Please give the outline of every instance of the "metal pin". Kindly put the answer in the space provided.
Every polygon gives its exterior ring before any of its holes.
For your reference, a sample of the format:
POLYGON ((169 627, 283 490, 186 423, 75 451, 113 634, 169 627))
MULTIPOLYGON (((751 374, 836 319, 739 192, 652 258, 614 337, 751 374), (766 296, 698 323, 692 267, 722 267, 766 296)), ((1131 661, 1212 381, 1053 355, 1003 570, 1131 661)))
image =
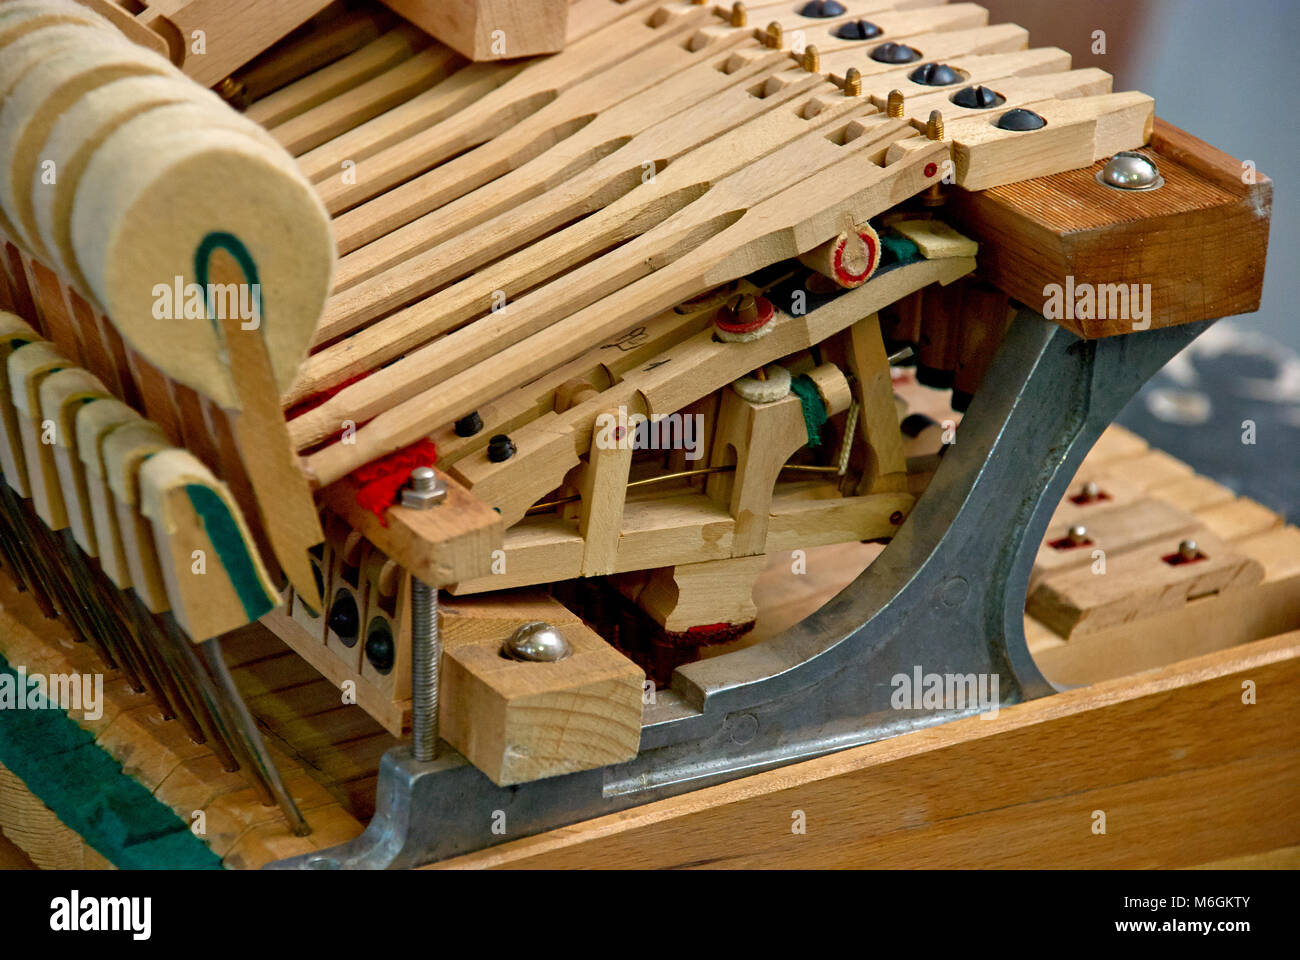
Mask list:
POLYGON ((887 103, 887 114, 889 118, 900 119, 904 116, 904 95, 900 90, 894 89, 888 94, 887 103))
POLYGON ((1098 484, 1093 481, 1088 481, 1083 484, 1080 494, 1081 499, 1088 502, 1098 499, 1100 495, 1100 489, 1098 484))
MULTIPOLYGON (((437 588, 412 575, 411 584, 412 701, 412 754, 415 760, 425 763, 434 760, 438 753, 439 673, 442 650, 439 634, 437 588)), ((419 467, 411 471, 407 489, 403 494, 403 505, 413 509, 430 509, 445 500, 445 487, 431 468, 419 467)))
POLYGON ((734 27, 744 27, 747 23, 747 12, 744 3, 740 2, 733 3, 730 18, 730 24, 734 27))
POLYGON ((1192 539, 1185 539, 1179 543, 1178 549, 1178 553, 1182 560, 1187 561, 1193 561, 1201 558, 1202 554, 1196 541, 1192 539))
POLYGON ((1082 525, 1075 525, 1070 527, 1067 533, 1067 538, 1070 543, 1076 546, 1085 543, 1088 539, 1088 533, 1086 527, 1082 525))
POLYGON ((862 92, 862 80, 860 72, 857 68, 850 68, 846 71, 845 78, 844 91, 846 96, 861 96, 862 92))
POLYGON ((810 73, 820 73, 820 62, 819 51, 815 45, 808 45, 805 49, 802 62, 803 69, 810 73))
POLYGON ((257 728, 256 723, 243 700, 224 660, 218 638, 212 638, 199 645, 221 696, 218 707, 226 713, 225 720, 239 733, 244 745, 248 750, 258 776, 266 783, 296 836, 308 836, 312 831, 289 792, 257 728))
POLYGON ((776 21, 772 21, 767 27, 764 37, 764 42, 766 47, 779 50, 783 44, 783 31, 780 23, 776 21))
POLYGON ((887 357, 888 363, 892 365, 898 364, 914 355, 914 350, 912 346, 905 346, 887 357))

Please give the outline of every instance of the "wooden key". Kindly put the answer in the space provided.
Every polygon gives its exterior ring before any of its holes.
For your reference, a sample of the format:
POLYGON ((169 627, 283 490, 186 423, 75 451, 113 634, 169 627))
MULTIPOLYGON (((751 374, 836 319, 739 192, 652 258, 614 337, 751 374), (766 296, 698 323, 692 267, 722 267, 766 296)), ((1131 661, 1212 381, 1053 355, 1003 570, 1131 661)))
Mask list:
MULTIPOLYGON (((641 195, 636 191, 597 214, 598 222, 614 221, 630 212, 654 225, 641 236, 576 269, 551 286, 542 286, 516 303, 407 356, 392 366, 382 383, 361 381, 294 421, 290 430, 300 448, 336 431, 341 410, 359 422, 421 385, 431 385, 452 375, 587 305, 602 295, 654 272, 655 265, 667 262, 684 271, 701 263, 697 252, 726 233, 743 247, 748 232, 736 225, 746 207, 779 193, 791 181, 859 155, 867 181, 884 178, 869 156, 883 153, 895 137, 915 135, 907 122, 877 118, 864 126, 861 135, 840 143, 847 126, 831 138, 818 129, 766 153, 766 142, 751 143, 739 137, 721 138, 708 146, 713 157, 731 156, 724 169, 735 170, 712 185, 707 178, 717 165, 688 163, 669 168, 647 192, 650 206, 635 206, 641 195), (747 166, 734 166, 743 156, 751 159, 747 166), (736 153, 748 143, 748 154, 736 153)), ((515 259, 538 256, 582 231, 594 231, 591 224, 578 224, 565 235, 549 238, 515 259)), ((703 289, 734 278, 735 274, 712 284, 704 281, 640 314, 641 318, 703 289)), ((445 316, 445 305, 435 302, 433 315, 445 316)), ((944 153, 942 144, 930 152, 944 153)), ((425 311, 425 303, 410 312, 425 311)))
MULTIPOLYGON (((413 101, 400 108, 414 122, 398 125, 391 122, 376 125, 365 138, 353 137, 353 150, 339 157, 336 146, 321 157, 303 157, 303 171, 316 180, 319 169, 332 173, 344 158, 356 162, 354 183, 336 179, 320 183, 322 197, 331 213, 345 209, 386 190, 442 160, 479 145, 540 109, 567 89, 629 59, 645 47, 657 46, 684 67, 690 54, 673 43, 692 24, 692 20, 661 29, 632 18, 619 21, 552 56, 529 62, 505 82, 473 101, 473 109, 459 112, 430 127, 429 117, 408 109, 413 101)), ((517 68, 478 63, 459 74, 480 73, 517 68)), ((713 15, 703 7, 694 14, 699 23, 713 15)))
POLYGON ((496 354, 480 368, 473 367, 375 418, 355 434, 355 444, 330 446, 308 458, 308 468, 317 482, 328 483, 360 464, 419 438, 435 427, 465 413, 528 370, 533 376, 569 360, 599 340, 618 334, 643 317, 771 263, 798 255, 834 236, 845 209, 859 222, 924 189, 937 176, 938 162, 948 155, 946 144, 912 138, 878 150, 870 135, 845 143, 841 158, 798 184, 745 208, 745 197, 762 196, 771 180, 788 182, 790 163, 802 172, 827 148, 837 147, 818 133, 820 144, 799 142, 749 165, 649 233, 613 252, 613 264, 602 258, 570 273, 563 281, 564 291, 543 289, 516 304, 508 319, 497 314, 488 338, 496 345, 507 329, 537 331, 496 354), (595 292, 617 291, 572 313, 566 295, 581 295, 588 274, 595 292))

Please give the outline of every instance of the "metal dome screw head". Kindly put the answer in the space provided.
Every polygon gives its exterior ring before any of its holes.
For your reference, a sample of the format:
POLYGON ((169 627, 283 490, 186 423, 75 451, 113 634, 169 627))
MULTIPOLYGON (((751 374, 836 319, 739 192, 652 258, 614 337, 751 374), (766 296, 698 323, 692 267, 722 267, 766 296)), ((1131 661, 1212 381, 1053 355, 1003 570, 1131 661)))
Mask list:
POLYGON ((1045 119, 1033 111, 1021 108, 1017 108, 1008 111, 999 118, 996 125, 1002 129, 1010 131, 1031 131, 1043 128, 1046 124, 1045 119))
POLYGON ((509 436, 504 434, 498 434, 491 437, 487 450, 487 457, 490 462, 495 463, 503 462, 511 458, 516 453, 516 446, 509 436))
POLYGON ((1005 98, 991 89, 982 85, 973 85, 962 88, 950 97, 951 102, 958 106, 969 109, 987 109, 998 106, 1005 102, 1005 98))
POLYGON ((411 509, 427 509, 445 500, 447 495, 447 486, 430 466, 421 466, 413 469, 409 476, 407 485, 401 492, 401 506, 411 509))
POLYGON ((476 410, 457 420, 454 425, 454 431, 457 436, 464 438, 473 436, 482 430, 484 425, 481 416, 476 410))
POLYGON ((557 662, 572 655, 572 647, 567 638, 554 627, 543 621, 531 621, 520 626, 504 644, 502 652, 509 659, 534 662, 557 662))
POLYGON ((798 11, 801 16, 811 18, 830 18, 843 15, 846 11, 845 7, 836 0, 810 0, 798 11))
POLYGON ((1067 538, 1070 543, 1076 545, 1080 545, 1087 541, 1088 537, 1088 533, 1086 527, 1082 525, 1074 525, 1067 531, 1067 538))
POLYGON ((909 74, 909 79, 913 82, 924 85, 933 86, 945 86, 957 83, 962 80, 962 76, 947 64, 932 62, 920 66, 909 74))
POLYGON ((1191 561, 1199 559, 1202 555, 1196 541, 1192 539, 1185 539, 1178 544, 1178 555, 1184 561, 1191 561))
POLYGON ((921 55, 919 52, 907 45, 893 42, 887 42, 876 47, 870 53, 870 58, 880 63, 895 64, 904 64, 913 62, 920 59, 921 55))
POLYGON ((836 38, 846 40, 856 41, 873 39, 883 32, 879 26, 867 20, 857 20, 841 24, 835 31, 836 38))
POLYGON ((1148 191, 1157 189, 1165 183, 1155 162, 1143 154, 1132 151, 1123 151, 1113 156, 1097 174, 1098 182, 1112 189, 1127 191, 1148 191))

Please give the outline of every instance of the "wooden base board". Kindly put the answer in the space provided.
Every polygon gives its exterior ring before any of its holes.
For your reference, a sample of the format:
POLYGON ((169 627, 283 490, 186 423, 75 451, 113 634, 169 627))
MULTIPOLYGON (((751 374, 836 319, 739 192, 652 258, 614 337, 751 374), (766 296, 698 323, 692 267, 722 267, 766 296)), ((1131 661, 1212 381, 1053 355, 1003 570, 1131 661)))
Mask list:
POLYGON ((1300 843, 1300 808, 1278 800, 1300 792, 1300 638, 1299 631, 1172 665, 1162 670, 1106 682, 790 766, 445 861, 435 868, 885 868, 1182 867, 1259 854, 1300 843), (1244 682, 1255 684, 1256 703, 1241 702, 1244 682))

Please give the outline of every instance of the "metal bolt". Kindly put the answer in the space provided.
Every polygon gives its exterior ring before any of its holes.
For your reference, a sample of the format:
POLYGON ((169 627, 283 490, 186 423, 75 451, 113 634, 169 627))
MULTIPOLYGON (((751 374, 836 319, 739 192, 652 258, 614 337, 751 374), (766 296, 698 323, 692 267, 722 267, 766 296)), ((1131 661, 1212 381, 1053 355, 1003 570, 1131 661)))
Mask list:
POLYGON ((963 78, 955 70, 946 64, 935 62, 920 66, 909 74, 909 79, 913 82, 924 85, 933 86, 946 86, 960 82, 963 78))
POLYGON ((519 626, 503 645, 503 653, 511 659, 536 662, 557 662, 572 655, 572 646, 565 636, 553 626, 543 621, 532 621, 519 626))
POLYGON ((1082 525, 1074 525, 1067 531, 1067 539, 1071 544, 1078 545, 1085 543, 1088 538, 1088 533, 1086 527, 1082 525))
POLYGON ((401 506, 410 509, 427 509, 445 500, 447 495, 447 487, 431 467, 424 466, 413 469, 410 474, 407 485, 401 492, 401 506))
POLYGON ((849 40, 866 40, 875 38, 883 32, 879 26, 869 21, 862 19, 841 24, 836 30, 835 35, 838 39, 849 40))
POLYGON ((844 91, 846 96, 861 96, 862 92, 862 80, 860 72, 857 68, 850 68, 846 71, 845 78, 844 91))
POLYGON ((911 345, 903 347, 894 353, 890 354, 887 358, 889 365, 895 365, 910 358, 915 354, 911 345))
MULTIPOLYGON (((442 650, 439 635, 437 589, 412 576, 411 585, 412 688, 412 754, 417 761, 427 762, 436 758, 438 739, 438 703, 439 669, 442 650)), ((418 509, 428 509, 445 498, 446 488, 433 469, 428 467, 417 467, 412 472, 402 496, 403 505, 418 509), (414 502, 408 503, 408 495, 414 502)))
POLYGON ((1124 151, 1113 156, 1097 174, 1097 182, 1114 189, 1128 191, 1147 191, 1157 189, 1164 184, 1164 179, 1160 173, 1156 164, 1152 159, 1140 153, 1132 151, 1124 151))
POLYGON ((1179 543, 1178 549, 1178 553, 1181 559, 1185 561, 1191 561, 1199 559, 1202 555, 1196 541, 1192 539, 1185 539, 1179 543))
POLYGON ((920 59, 921 54, 910 46, 893 42, 888 42, 878 46, 871 51, 870 56, 874 61, 890 64, 906 64, 920 59))
POLYGON ((986 109, 998 106, 1005 102, 1005 98, 991 89, 982 85, 966 86, 950 97, 951 102, 958 106, 969 109, 986 109))
POLYGON ((1045 119, 1033 111, 1021 108, 1016 108, 1005 113, 999 118, 996 125, 1002 129, 1010 131, 1030 131, 1040 129, 1046 125, 1045 119))
POLYGON ((896 119, 902 118, 904 114, 904 96, 900 90, 895 89, 890 91, 887 98, 886 108, 888 117, 896 119))

